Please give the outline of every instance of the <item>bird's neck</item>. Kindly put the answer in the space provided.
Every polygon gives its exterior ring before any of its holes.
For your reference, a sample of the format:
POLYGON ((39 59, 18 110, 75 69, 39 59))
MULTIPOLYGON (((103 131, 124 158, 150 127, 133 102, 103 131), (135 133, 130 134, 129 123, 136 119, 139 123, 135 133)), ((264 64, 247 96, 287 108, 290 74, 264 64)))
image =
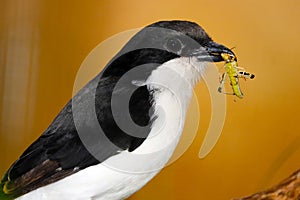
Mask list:
POLYGON ((196 59, 187 57, 182 57, 173 59, 165 63, 154 70, 146 81, 146 83, 150 89, 153 89, 159 92, 153 94, 158 96, 162 93, 170 93, 180 103, 184 110, 186 110, 190 100, 194 86, 198 81, 204 72, 206 67, 206 63, 202 62, 198 62, 196 59))
POLYGON ((149 155, 151 162, 156 165, 157 169, 164 167, 175 149, 180 138, 184 125, 187 108, 192 94, 193 87, 204 71, 206 65, 203 63, 198 63, 188 58, 176 58, 165 63, 154 70, 146 81, 148 88, 153 91, 153 103, 155 120, 154 120, 150 134, 141 146, 134 151, 138 154, 149 155))

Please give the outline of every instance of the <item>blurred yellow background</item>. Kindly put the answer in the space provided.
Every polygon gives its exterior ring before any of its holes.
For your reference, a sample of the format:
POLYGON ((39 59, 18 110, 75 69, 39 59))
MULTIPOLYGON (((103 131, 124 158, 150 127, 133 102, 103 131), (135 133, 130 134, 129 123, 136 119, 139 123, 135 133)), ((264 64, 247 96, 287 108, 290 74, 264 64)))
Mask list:
MULTIPOLYGON (((194 21, 201 25, 216 41, 234 49, 240 64, 256 74, 256 79, 241 84, 246 98, 240 100, 231 96, 227 96, 227 114, 224 128, 221 137, 213 151, 205 159, 199 159, 198 154, 211 117, 210 100, 205 84, 199 83, 196 88, 201 114, 199 129, 196 138, 191 146, 180 159, 166 168, 145 187, 130 198, 132 200, 141 199, 145 200, 160 199, 203 199, 222 200, 246 195, 268 187, 278 182, 300 167, 300 128, 298 124, 300 119, 300 77, 300 28, 299 24, 300 14, 300 0, 285 0, 261 1, 255 0, 239 1, 235 0, 219 1, 201 0, 197 1, 159 0, 146 1, 128 0, 91 0, 87 1, 29 0, 1 0, 0 15, 0 167, 1 175, 29 144, 41 134, 71 97, 76 73, 84 59, 95 46, 109 37, 120 32, 135 28, 139 28, 159 20, 180 19, 194 21)), ((193 120, 191 110, 187 120, 193 120)))

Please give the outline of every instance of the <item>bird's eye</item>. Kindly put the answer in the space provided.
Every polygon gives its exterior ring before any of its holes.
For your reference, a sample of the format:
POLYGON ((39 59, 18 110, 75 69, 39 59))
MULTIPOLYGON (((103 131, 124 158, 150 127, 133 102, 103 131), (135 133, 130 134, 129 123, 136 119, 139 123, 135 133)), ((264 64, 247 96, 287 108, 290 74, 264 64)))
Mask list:
POLYGON ((167 40, 165 46, 165 48, 169 51, 176 53, 180 53, 181 51, 183 46, 181 42, 178 38, 170 38, 168 39, 167 40))

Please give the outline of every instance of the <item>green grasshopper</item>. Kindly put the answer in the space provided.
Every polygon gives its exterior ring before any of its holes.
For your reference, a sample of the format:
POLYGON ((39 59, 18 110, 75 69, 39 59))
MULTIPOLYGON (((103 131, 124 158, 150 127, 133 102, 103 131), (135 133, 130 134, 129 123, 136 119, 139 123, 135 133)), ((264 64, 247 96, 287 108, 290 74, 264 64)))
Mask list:
POLYGON ((223 73, 218 90, 218 92, 226 94, 230 94, 235 95, 240 98, 243 98, 243 94, 241 91, 239 84, 239 78, 250 79, 252 79, 256 76, 253 74, 251 74, 247 72, 242 68, 237 65, 236 59, 234 56, 227 54, 223 53, 225 54, 221 54, 221 55, 225 61, 226 62, 224 66, 225 70, 225 73, 223 73), (228 77, 230 82, 231 88, 232 86, 233 93, 229 93, 223 92, 223 90, 225 82, 227 75, 228 77))

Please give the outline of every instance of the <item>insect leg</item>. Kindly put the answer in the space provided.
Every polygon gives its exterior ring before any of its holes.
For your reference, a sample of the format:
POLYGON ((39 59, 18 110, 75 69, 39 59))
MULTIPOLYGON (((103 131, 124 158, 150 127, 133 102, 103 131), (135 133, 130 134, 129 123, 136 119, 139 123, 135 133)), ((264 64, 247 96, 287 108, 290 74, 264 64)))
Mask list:
POLYGON ((220 81, 220 86, 219 84, 218 91, 219 93, 223 93, 224 84, 225 82, 227 73, 225 71, 225 74, 224 72, 220 81))
POLYGON ((236 66, 235 68, 239 70, 240 71, 244 71, 246 70, 242 67, 236 66))
POLYGON ((223 73, 220 83, 219 87, 218 88, 218 92, 221 93, 231 95, 236 95, 234 93, 224 92, 223 90, 227 75, 226 71, 225 73, 223 73))

